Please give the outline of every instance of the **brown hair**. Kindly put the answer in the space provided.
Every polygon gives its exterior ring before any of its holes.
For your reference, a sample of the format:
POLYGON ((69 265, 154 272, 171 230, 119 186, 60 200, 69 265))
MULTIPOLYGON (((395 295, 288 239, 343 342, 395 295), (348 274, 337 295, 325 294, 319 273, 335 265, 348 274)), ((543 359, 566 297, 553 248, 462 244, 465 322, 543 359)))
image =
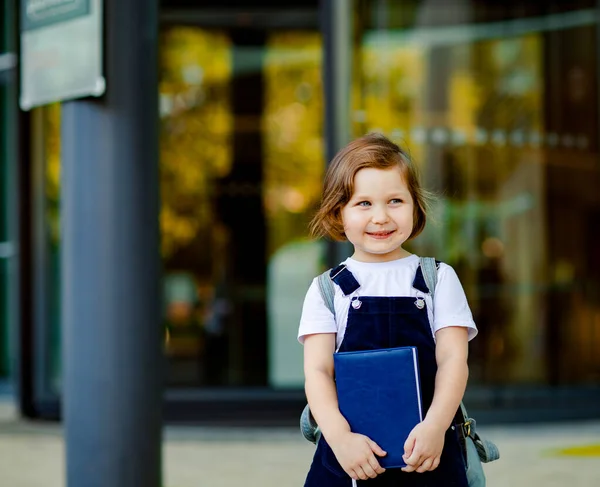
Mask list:
POLYGON ((354 179, 357 172, 365 168, 388 169, 396 166, 400 168, 405 182, 412 197, 414 205, 413 228, 409 239, 414 238, 420 234, 425 227, 427 210, 431 195, 420 186, 417 169, 412 163, 407 153, 380 133, 371 133, 352 141, 336 154, 328 168, 324 179, 323 194, 320 206, 309 225, 310 234, 314 237, 327 237, 339 241, 346 240, 341 215, 341 209, 350 201, 354 190, 354 179))

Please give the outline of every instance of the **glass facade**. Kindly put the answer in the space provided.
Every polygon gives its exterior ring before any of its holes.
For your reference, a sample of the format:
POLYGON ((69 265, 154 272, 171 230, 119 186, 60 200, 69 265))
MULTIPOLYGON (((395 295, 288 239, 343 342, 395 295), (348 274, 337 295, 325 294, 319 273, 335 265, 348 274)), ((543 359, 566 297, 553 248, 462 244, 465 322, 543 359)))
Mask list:
MULTIPOLYGON (((316 29, 262 29, 251 31, 171 25, 162 28, 160 40, 160 115, 161 249, 163 264, 164 332, 168 388, 235 387, 302 388, 302 350, 295 341, 301 301, 313 275, 323 267, 324 245, 308 241, 305 228, 318 200, 325 163, 323 152, 323 98, 321 84, 321 36, 316 29)), ((46 399, 61 395, 60 306, 60 104, 55 104, 31 110, 33 262, 36 311, 34 316, 36 397, 46 399)))
MULTIPOLYGON (((488 391, 564 386, 582 389, 600 384, 600 359, 593 351, 600 346, 600 264, 595 247, 600 209, 598 155, 598 14, 593 2, 505 2, 501 9, 490 2, 456 2, 380 0, 349 0, 352 21, 351 64, 347 124, 352 138, 377 129, 407 147, 422 173, 424 185, 438 195, 425 232, 409 246, 415 253, 435 256, 453 266, 461 278, 481 333, 470 347, 470 384, 488 391)), ((205 16, 164 12, 161 28, 159 56, 161 236, 164 338, 169 392, 209 392, 205 397, 229 397, 236 416, 242 400, 264 398, 264 393, 290 393, 289 413, 294 419, 303 402, 302 348, 295 341, 302 301, 312 278, 325 267, 332 249, 308 239, 306 226, 319 200, 328 136, 341 127, 326 127, 325 114, 333 102, 324 96, 324 51, 332 49, 324 39, 335 27, 318 27, 316 2, 300 14, 290 6, 291 15, 248 15, 231 9, 205 16)), ((27 116, 28 187, 32 310, 32 372, 35 399, 58 402, 61 395, 60 304, 60 104, 34 109, 27 116)), ((0 261, 0 355, 0 379, 7 369, 10 311, 6 258, 0 261)), ((0 195, 0 241, 7 238, 9 198, 9 190, 0 195)), ((8 189, 11 179, 6 146, 0 154, 0 182, 8 189)), ((263 421, 277 407, 257 406, 263 421)), ((0 77, 0 94, 7 96, 6 80, 0 77)))
POLYGON ((600 264, 595 247, 600 206, 598 152, 598 30, 596 3, 508 2, 499 7, 483 2, 355 1, 354 75, 352 81, 352 127, 354 135, 379 129, 407 147, 423 173, 426 186, 439 196, 426 232, 411 246, 416 253, 432 255, 454 266, 464 284, 480 333, 470 346, 470 383, 490 385, 592 385, 600 380, 600 356, 594 352, 600 345, 600 264))

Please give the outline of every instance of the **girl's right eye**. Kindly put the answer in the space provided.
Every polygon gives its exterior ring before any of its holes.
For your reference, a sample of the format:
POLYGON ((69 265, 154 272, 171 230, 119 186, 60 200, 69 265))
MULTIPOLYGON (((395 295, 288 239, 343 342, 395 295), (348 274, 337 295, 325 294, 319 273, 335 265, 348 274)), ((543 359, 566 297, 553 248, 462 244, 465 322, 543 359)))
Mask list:
POLYGON ((362 201, 357 203, 357 206, 361 206, 365 207, 370 205, 370 202, 366 201, 362 201))

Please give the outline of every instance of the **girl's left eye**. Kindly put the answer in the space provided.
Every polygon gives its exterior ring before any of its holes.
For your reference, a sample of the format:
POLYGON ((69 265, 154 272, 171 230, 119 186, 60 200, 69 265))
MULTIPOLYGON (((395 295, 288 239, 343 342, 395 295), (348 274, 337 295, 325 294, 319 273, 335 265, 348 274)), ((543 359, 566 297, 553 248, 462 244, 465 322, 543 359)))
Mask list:
POLYGON ((396 204, 404 202, 400 199, 393 199, 389 201, 391 202, 389 203, 396 204))

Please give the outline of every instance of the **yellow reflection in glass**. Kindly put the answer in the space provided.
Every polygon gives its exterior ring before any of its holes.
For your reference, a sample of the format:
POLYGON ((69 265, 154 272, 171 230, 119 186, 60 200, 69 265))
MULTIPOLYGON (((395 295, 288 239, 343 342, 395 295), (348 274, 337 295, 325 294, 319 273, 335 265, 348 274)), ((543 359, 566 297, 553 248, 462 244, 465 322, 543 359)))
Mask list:
POLYGON ((170 257, 176 250, 186 247, 202 231, 209 237, 211 222, 211 180, 227 175, 231 167, 231 137, 233 122, 230 105, 229 86, 231 75, 231 44, 227 34, 190 27, 173 27, 162 32, 160 43, 160 109, 161 129, 160 136, 161 208, 160 217, 163 257, 170 257))
POLYGON ((403 45, 391 42, 382 44, 376 42, 363 45, 359 54, 360 84, 354 83, 352 93, 353 105, 352 130, 355 137, 371 131, 379 131, 384 133, 394 141, 410 148, 411 153, 417 163, 421 160, 421 152, 424 118, 422 107, 422 92, 426 71, 425 67, 426 55, 424 49, 417 45, 403 45))
POLYGON ((305 239, 308 221, 319 199, 324 168, 323 141, 323 102, 321 80, 321 35, 313 32, 289 32, 273 34, 268 38, 264 64, 265 108, 263 120, 264 142, 264 202, 266 210, 268 230, 268 255, 272 255, 279 247, 292 240, 305 239))
POLYGON ((60 145, 61 106, 58 102, 38 109, 42 110, 44 123, 43 134, 44 152, 46 159, 45 171, 46 175, 45 185, 46 199, 45 212, 46 210, 46 222, 51 244, 57 245, 59 241, 60 231, 59 209, 60 205, 60 145))

